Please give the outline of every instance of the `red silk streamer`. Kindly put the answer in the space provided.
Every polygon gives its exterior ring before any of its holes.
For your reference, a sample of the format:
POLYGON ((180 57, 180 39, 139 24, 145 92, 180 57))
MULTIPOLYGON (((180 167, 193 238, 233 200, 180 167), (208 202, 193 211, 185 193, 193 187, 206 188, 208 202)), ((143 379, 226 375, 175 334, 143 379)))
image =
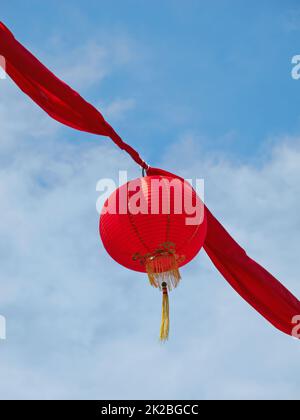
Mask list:
POLYGON ((100 112, 66 84, 59 79, 51 72, 34 56, 15 39, 13 35, 5 25, 0 22, 0 55, 5 58, 6 72, 24 93, 28 95, 32 100, 54 119, 72 128, 94 134, 102 135, 110 137, 116 144, 121 149, 127 152, 142 168, 147 169, 148 165, 143 161, 139 155, 130 145, 126 144, 109 124, 105 120, 100 112))
MULTIPOLYGON (((0 22, 0 55, 4 57, 6 62, 6 72, 20 88, 26 94, 54 119, 72 128, 91 133, 110 137, 119 148, 126 151, 136 163, 146 170, 148 175, 174 175, 159 169, 149 168, 136 151, 129 145, 125 143, 109 124, 105 120, 99 111, 83 99, 80 95, 59 79, 51 72, 14 38, 13 34, 0 22)), ((205 243, 205 250, 215 266, 232 287, 255 309, 272 324, 281 331, 289 335, 293 335, 294 323, 294 317, 300 316, 300 302, 287 289, 262 267, 247 256, 246 252, 239 246, 210 212, 206 207, 208 223, 208 231, 205 243)))
MULTIPOLYGON (((237 293, 273 325, 280 330, 288 335, 292 335, 297 321, 294 317, 299 317, 300 311, 300 301, 295 297, 277 280, 261 266, 253 260, 249 258, 244 249, 231 237, 225 229, 205 206, 208 226, 204 247, 206 252, 215 266, 237 293)), ((147 175, 154 175, 177 176, 161 169, 149 168, 147 175)))

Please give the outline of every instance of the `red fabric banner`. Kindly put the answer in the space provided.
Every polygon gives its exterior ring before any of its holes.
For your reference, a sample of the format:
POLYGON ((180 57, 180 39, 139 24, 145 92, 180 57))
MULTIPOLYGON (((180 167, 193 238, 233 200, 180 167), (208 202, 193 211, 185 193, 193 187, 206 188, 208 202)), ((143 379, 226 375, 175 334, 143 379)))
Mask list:
MULTIPOLYGON (((99 111, 83 99, 80 95, 59 79, 51 72, 14 38, 13 34, 0 22, 0 54, 6 59, 6 72, 20 88, 26 94, 54 119, 75 129, 91 133, 110 137, 121 149, 126 151, 140 166, 147 170, 147 175, 174 175, 159 169, 149 168, 136 151, 122 140, 109 124, 105 120, 99 111)), ((300 315, 300 302, 289 291, 261 266, 247 256, 246 252, 239 246, 210 212, 206 207, 208 223, 208 231, 205 243, 205 250, 216 267, 233 288, 255 309, 277 328, 287 334, 291 335, 295 326, 293 318, 300 315)))
MULTIPOLYGON (((274 326, 283 332, 289 335, 293 335, 293 330, 296 331, 295 317, 300 315, 300 301, 290 293, 284 286, 262 267, 248 256, 244 250, 228 233, 225 229, 205 206, 208 225, 204 248, 213 263, 222 275, 241 297, 245 300, 274 326)), ((150 168, 147 172, 148 175, 154 175, 177 176, 161 169, 150 168)))
POLYGON ((0 55, 4 57, 6 61, 6 72, 24 93, 28 95, 31 99, 53 118, 59 122, 75 129, 91 133, 110 137, 121 149, 126 151, 139 165, 146 169, 149 166, 142 160, 137 152, 132 147, 125 143, 109 124, 105 120, 100 112, 66 84, 58 78, 51 72, 33 55, 16 40, 13 35, 4 24, 0 22, 0 55))

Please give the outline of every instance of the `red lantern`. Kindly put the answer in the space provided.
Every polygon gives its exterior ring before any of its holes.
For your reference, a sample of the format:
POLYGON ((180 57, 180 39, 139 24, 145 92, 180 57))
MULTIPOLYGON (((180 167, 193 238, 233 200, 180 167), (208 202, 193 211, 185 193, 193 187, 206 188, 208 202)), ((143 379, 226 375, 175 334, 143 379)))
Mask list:
POLYGON ((168 292, 177 286, 180 280, 179 268, 187 264, 198 254, 204 243, 207 227, 207 222, 204 210, 204 205, 190 184, 180 179, 163 176, 147 176, 128 183, 122 186, 111 195, 103 207, 100 219, 100 233, 104 246, 111 257, 122 266, 135 271, 147 273, 151 285, 163 291, 163 301, 162 320, 160 336, 161 340, 167 340, 169 332, 169 311, 168 292))

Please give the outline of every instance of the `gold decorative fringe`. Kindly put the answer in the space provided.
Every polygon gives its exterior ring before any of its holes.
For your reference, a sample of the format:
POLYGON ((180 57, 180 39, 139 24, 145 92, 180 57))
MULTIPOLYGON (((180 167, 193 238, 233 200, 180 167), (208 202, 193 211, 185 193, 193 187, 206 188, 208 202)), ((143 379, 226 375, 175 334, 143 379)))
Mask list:
POLYGON ((162 291, 163 295, 162 302, 162 315, 160 333, 160 341, 162 342, 166 342, 164 341, 168 340, 169 334, 169 323, 170 325, 169 318, 169 301, 167 283, 163 282, 162 285, 162 291))
POLYGON ((150 284, 154 287, 162 289, 162 283, 165 282, 170 292, 173 288, 176 288, 181 279, 177 261, 176 256, 172 255, 157 255, 159 256, 150 257, 146 262, 146 269, 148 276, 150 284))

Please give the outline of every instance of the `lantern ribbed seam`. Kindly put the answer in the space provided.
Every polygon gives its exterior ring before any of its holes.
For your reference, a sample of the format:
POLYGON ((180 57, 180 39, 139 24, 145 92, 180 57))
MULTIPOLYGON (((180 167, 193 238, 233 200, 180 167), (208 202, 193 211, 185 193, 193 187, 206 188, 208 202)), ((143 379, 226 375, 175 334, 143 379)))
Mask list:
POLYGON ((192 241, 198 232, 199 229, 201 225, 197 225, 195 230, 191 237, 187 239, 185 243, 176 251, 179 253, 180 253, 183 248, 192 241))
POLYGON ((143 239, 133 219, 129 206, 129 201, 128 190, 127 193, 127 212, 130 223, 137 237, 145 249, 149 252, 151 252, 150 248, 148 247, 146 243, 143 239))

